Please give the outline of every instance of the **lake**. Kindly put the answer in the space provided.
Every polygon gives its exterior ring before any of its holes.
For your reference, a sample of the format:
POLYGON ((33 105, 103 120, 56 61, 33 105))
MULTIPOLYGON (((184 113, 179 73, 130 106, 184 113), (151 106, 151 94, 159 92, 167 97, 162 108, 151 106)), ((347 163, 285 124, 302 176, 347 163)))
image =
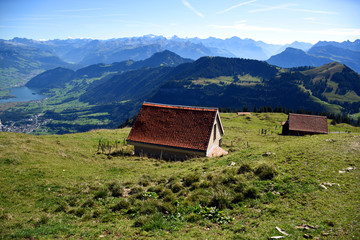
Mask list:
POLYGON ((39 100, 46 98, 46 96, 37 93, 37 90, 31 89, 27 87, 23 86, 21 87, 17 87, 9 88, 10 92, 9 95, 11 95, 15 96, 15 98, 3 99, 0 100, 0 103, 17 102, 23 102, 39 100))

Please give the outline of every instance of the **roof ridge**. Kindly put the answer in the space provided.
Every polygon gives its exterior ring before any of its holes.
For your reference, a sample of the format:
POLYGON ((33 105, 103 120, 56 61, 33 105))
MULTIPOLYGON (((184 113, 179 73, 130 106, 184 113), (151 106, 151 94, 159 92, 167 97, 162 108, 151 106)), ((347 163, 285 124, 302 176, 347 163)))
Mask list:
POLYGON ((328 118, 326 116, 316 115, 303 114, 293 113, 289 113, 289 115, 294 115, 308 117, 313 117, 324 118, 328 118))
POLYGON ((218 111, 218 108, 210 107, 206 107, 190 106, 182 105, 164 104, 160 103, 144 102, 143 105, 144 106, 162 107, 163 108, 181 109, 189 110, 206 111, 218 111))

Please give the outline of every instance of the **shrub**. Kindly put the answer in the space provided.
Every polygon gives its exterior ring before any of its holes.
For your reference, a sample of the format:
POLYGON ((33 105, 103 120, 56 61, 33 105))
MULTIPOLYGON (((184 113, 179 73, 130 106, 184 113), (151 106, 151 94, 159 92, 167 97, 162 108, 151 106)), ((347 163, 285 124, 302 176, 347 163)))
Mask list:
POLYGON ((147 221, 147 217, 145 216, 140 216, 135 220, 134 225, 134 227, 142 227, 147 221))
POLYGON ((224 209, 230 206, 232 196, 231 195, 228 191, 224 189, 219 189, 221 190, 215 190, 209 204, 210 206, 215 207, 219 209, 224 209))
POLYGON ((132 195, 138 194, 143 192, 143 189, 142 188, 138 186, 139 187, 135 187, 131 188, 129 194, 132 195))
POLYGON ((161 214, 158 213, 147 217, 146 221, 141 225, 141 228, 145 231, 150 231, 162 229, 166 229, 168 225, 168 222, 166 218, 161 214))
POLYGON ((163 186, 153 186, 147 189, 149 190, 146 191, 150 192, 153 192, 159 195, 160 197, 162 193, 165 189, 163 186))
POLYGON ((66 212, 68 208, 68 205, 64 202, 60 202, 57 207, 56 207, 54 211, 57 212, 66 212))
POLYGON ((233 188, 235 192, 239 193, 243 193, 246 186, 246 184, 241 182, 239 183, 235 184, 237 185, 232 185, 235 187, 233 188))
POLYGON ((78 217, 82 217, 85 213, 85 209, 83 208, 77 208, 74 212, 74 214, 78 217))
POLYGON ((115 211, 119 211, 123 209, 128 209, 130 207, 130 203, 125 199, 120 199, 120 201, 118 203, 111 207, 111 210, 115 212, 115 211))
POLYGON ((264 163, 263 163, 256 168, 254 172, 261 180, 270 180, 276 175, 276 171, 274 167, 275 166, 269 166, 268 164, 264 163))
POLYGON ((236 193, 233 198, 232 203, 236 203, 235 204, 243 201, 244 199, 244 194, 242 193, 236 193))
POLYGON ((197 204, 204 205, 204 206, 209 204, 209 201, 211 196, 211 192, 208 191, 204 189, 198 189, 188 194, 187 200, 188 200, 194 204, 197 204))
POLYGON ((235 184, 237 182, 237 178, 236 180, 235 176, 231 175, 225 175, 227 176, 223 177, 222 182, 222 184, 227 185, 227 186, 231 184, 235 184))
POLYGON ((207 188, 211 187, 211 182, 207 180, 204 180, 206 181, 202 181, 200 184, 200 187, 203 188, 207 188))
POLYGON ((85 207, 93 207, 94 205, 94 200, 92 199, 88 199, 80 206, 85 207))
POLYGON ((124 188, 117 182, 113 182, 109 184, 108 188, 111 193, 112 196, 115 197, 119 197, 123 196, 124 192, 124 188))
POLYGON ((187 214, 185 218, 186 221, 189 222, 196 222, 202 219, 202 216, 198 214, 194 213, 189 213, 191 214, 187 214))
POLYGON ((194 174, 189 174, 183 178, 183 180, 184 186, 188 187, 192 185, 194 183, 199 181, 200 179, 200 175, 197 173, 192 173, 194 174))
POLYGON ((139 181, 139 185, 143 186, 145 187, 150 185, 150 183, 151 177, 148 175, 142 175, 142 176, 139 181))
POLYGON ((182 190, 183 188, 182 184, 178 182, 175 182, 171 184, 170 187, 170 188, 173 193, 176 193, 182 190))
POLYGON ((254 199, 258 197, 259 196, 258 189, 253 186, 249 188, 244 192, 244 197, 246 198, 250 198, 254 199))
POLYGON ((102 189, 100 190, 96 192, 95 191, 94 198, 94 199, 98 199, 102 198, 102 199, 106 198, 108 193, 107 189, 102 189))
POLYGON ((247 172, 251 172, 252 170, 250 166, 251 165, 246 164, 242 164, 238 170, 237 173, 239 174, 243 174, 247 172))

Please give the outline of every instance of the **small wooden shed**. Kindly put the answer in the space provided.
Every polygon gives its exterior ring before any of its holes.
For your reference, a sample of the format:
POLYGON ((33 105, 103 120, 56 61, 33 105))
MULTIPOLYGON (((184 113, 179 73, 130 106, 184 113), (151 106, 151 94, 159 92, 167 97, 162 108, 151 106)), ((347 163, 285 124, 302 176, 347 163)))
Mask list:
POLYGON ((221 148, 221 141, 224 131, 219 112, 217 108, 208 108, 150 103, 144 102, 138 116, 133 126, 127 139, 128 144, 134 145, 135 154, 164 159, 181 160, 199 156, 209 156, 209 157, 227 154, 227 152, 221 148))
POLYGON ((288 119, 287 121, 282 123, 282 128, 283 126, 282 133, 284 135, 304 135, 323 134, 328 134, 327 117, 325 116, 307 115, 303 114, 299 114, 289 113, 288 119))

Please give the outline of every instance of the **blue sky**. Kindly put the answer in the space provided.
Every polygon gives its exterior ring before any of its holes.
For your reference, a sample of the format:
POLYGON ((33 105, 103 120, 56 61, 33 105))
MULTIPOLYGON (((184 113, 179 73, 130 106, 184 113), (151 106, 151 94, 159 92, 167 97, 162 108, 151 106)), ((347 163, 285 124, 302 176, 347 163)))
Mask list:
POLYGON ((146 35, 151 34, 169 37, 176 35, 180 37, 193 37, 206 38, 211 36, 224 39, 234 36, 259 40, 269 43, 290 43, 294 41, 299 41, 315 43, 320 40, 335 41, 355 40, 360 38, 360 0, 216 0, 212 1, 204 0, 85 0, 0 0, 0 39, 10 39, 14 37, 24 37, 34 39, 51 39, 84 38, 105 39, 146 35))

